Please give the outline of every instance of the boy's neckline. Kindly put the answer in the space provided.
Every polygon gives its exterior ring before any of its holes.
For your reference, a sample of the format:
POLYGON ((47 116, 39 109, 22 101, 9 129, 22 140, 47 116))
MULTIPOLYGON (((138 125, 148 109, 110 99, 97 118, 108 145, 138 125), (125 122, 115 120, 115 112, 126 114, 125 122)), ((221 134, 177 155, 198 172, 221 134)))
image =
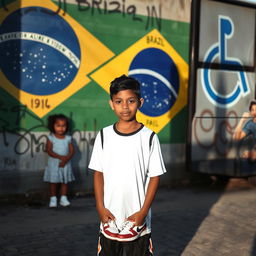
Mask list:
POLYGON ((140 123, 141 125, 138 129, 130 133, 123 133, 117 130, 116 125, 117 124, 116 122, 113 126, 114 131, 119 135, 124 136, 130 136, 135 134, 139 132, 144 126, 142 123, 140 123))

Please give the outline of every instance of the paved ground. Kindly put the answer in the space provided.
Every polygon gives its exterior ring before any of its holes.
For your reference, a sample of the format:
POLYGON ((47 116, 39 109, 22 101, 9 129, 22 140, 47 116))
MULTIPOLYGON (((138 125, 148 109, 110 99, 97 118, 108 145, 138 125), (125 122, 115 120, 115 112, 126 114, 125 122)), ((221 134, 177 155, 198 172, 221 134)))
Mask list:
MULTIPOLYGON (((256 188, 240 180, 231 180, 227 186, 195 187, 160 189, 155 200, 153 210, 153 240, 156 256, 223 256, 227 255, 234 256, 256 256, 256 188)), ((11 205, 2 202, 0 210, 0 256, 14 256, 18 255, 25 256, 95 256, 97 242, 98 218, 95 208, 94 199, 90 197, 74 197, 70 208, 48 209, 46 203, 35 201, 25 205, 11 205)))

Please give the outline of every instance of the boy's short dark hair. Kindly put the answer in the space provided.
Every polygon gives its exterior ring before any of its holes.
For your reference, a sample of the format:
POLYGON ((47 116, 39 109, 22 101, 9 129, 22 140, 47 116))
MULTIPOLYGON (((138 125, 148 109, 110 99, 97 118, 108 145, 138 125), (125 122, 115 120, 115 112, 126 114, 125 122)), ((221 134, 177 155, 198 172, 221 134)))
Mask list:
POLYGON ((140 83, 135 79, 131 77, 124 75, 121 76, 116 78, 110 83, 110 96, 111 100, 113 99, 113 95, 116 95, 119 91, 126 90, 131 90, 135 93, 139 100, 141 98, 140 87, 140 83))
POLYGON ((256 105, 256 101, 254 100, 253 99, 250 103, 249 107, 249 111, 251 111, 253 105, 256 105))

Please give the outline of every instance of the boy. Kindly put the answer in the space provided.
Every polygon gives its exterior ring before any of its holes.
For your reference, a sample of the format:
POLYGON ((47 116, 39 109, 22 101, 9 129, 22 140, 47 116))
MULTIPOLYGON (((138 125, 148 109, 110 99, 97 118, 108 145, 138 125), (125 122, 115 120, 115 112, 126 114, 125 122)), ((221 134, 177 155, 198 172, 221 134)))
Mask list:
POLYGON ((117 116, 118 120, 115 124, 102 129, 96 138, 89 166, 90 170, 94 170, 94 187, 96 203, 96 207, 101 221, 98 248, 98 256, 146 256, 153 255, 153 250, 150 236, 151 232, 151 214, 150 207, 155 195, 159 181, 159 176, 166 172, 161 154, 159 142, 156 134, 147 128, 136 120, 136 113, 139 107, 143 105, 143 100, 140 95, 140 85, 138 81, 130 77, 123 75, 111 82, 110 89, 110 106, 117 116))
MULTIPOLYGON (((244 112, 241 119, 236 127, 233 135, 233 139, 236 140, 241 140, 247 136, 252 135, 255 142, 256 138, 256 101, 251 101, 249 107, 249 112, 244 112)), ((246 159, 250 159, 251 161, 255 161, 256 159, 256 146, 254 145, 253 149, 244 151, 242 157, 246 159)))

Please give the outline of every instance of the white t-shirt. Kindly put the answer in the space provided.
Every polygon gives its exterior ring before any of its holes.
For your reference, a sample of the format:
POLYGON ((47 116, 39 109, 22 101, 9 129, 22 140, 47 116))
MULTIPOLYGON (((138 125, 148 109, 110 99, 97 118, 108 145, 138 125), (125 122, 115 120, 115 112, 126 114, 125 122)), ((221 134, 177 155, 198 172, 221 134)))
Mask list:
MULTIPOLYGON (((89 166, 89 169, 101 172, 103 172, 104 182, 104 206, 115 216, 116 220, 117 226, 121 226, 125 219, 142 208, 145 198, 150 177, 158 176, 163 174, 166 172, 161 153, 159 141, 157 135, 143 125, 135 132, 128 134, 123 134, 116 130, 115 125, 111 125, 103 129, 103 143, 100 131, 96 138, 89 166)), ((147 233, 151 233, 151 210, 146 219, 147 229, 147 233)))

